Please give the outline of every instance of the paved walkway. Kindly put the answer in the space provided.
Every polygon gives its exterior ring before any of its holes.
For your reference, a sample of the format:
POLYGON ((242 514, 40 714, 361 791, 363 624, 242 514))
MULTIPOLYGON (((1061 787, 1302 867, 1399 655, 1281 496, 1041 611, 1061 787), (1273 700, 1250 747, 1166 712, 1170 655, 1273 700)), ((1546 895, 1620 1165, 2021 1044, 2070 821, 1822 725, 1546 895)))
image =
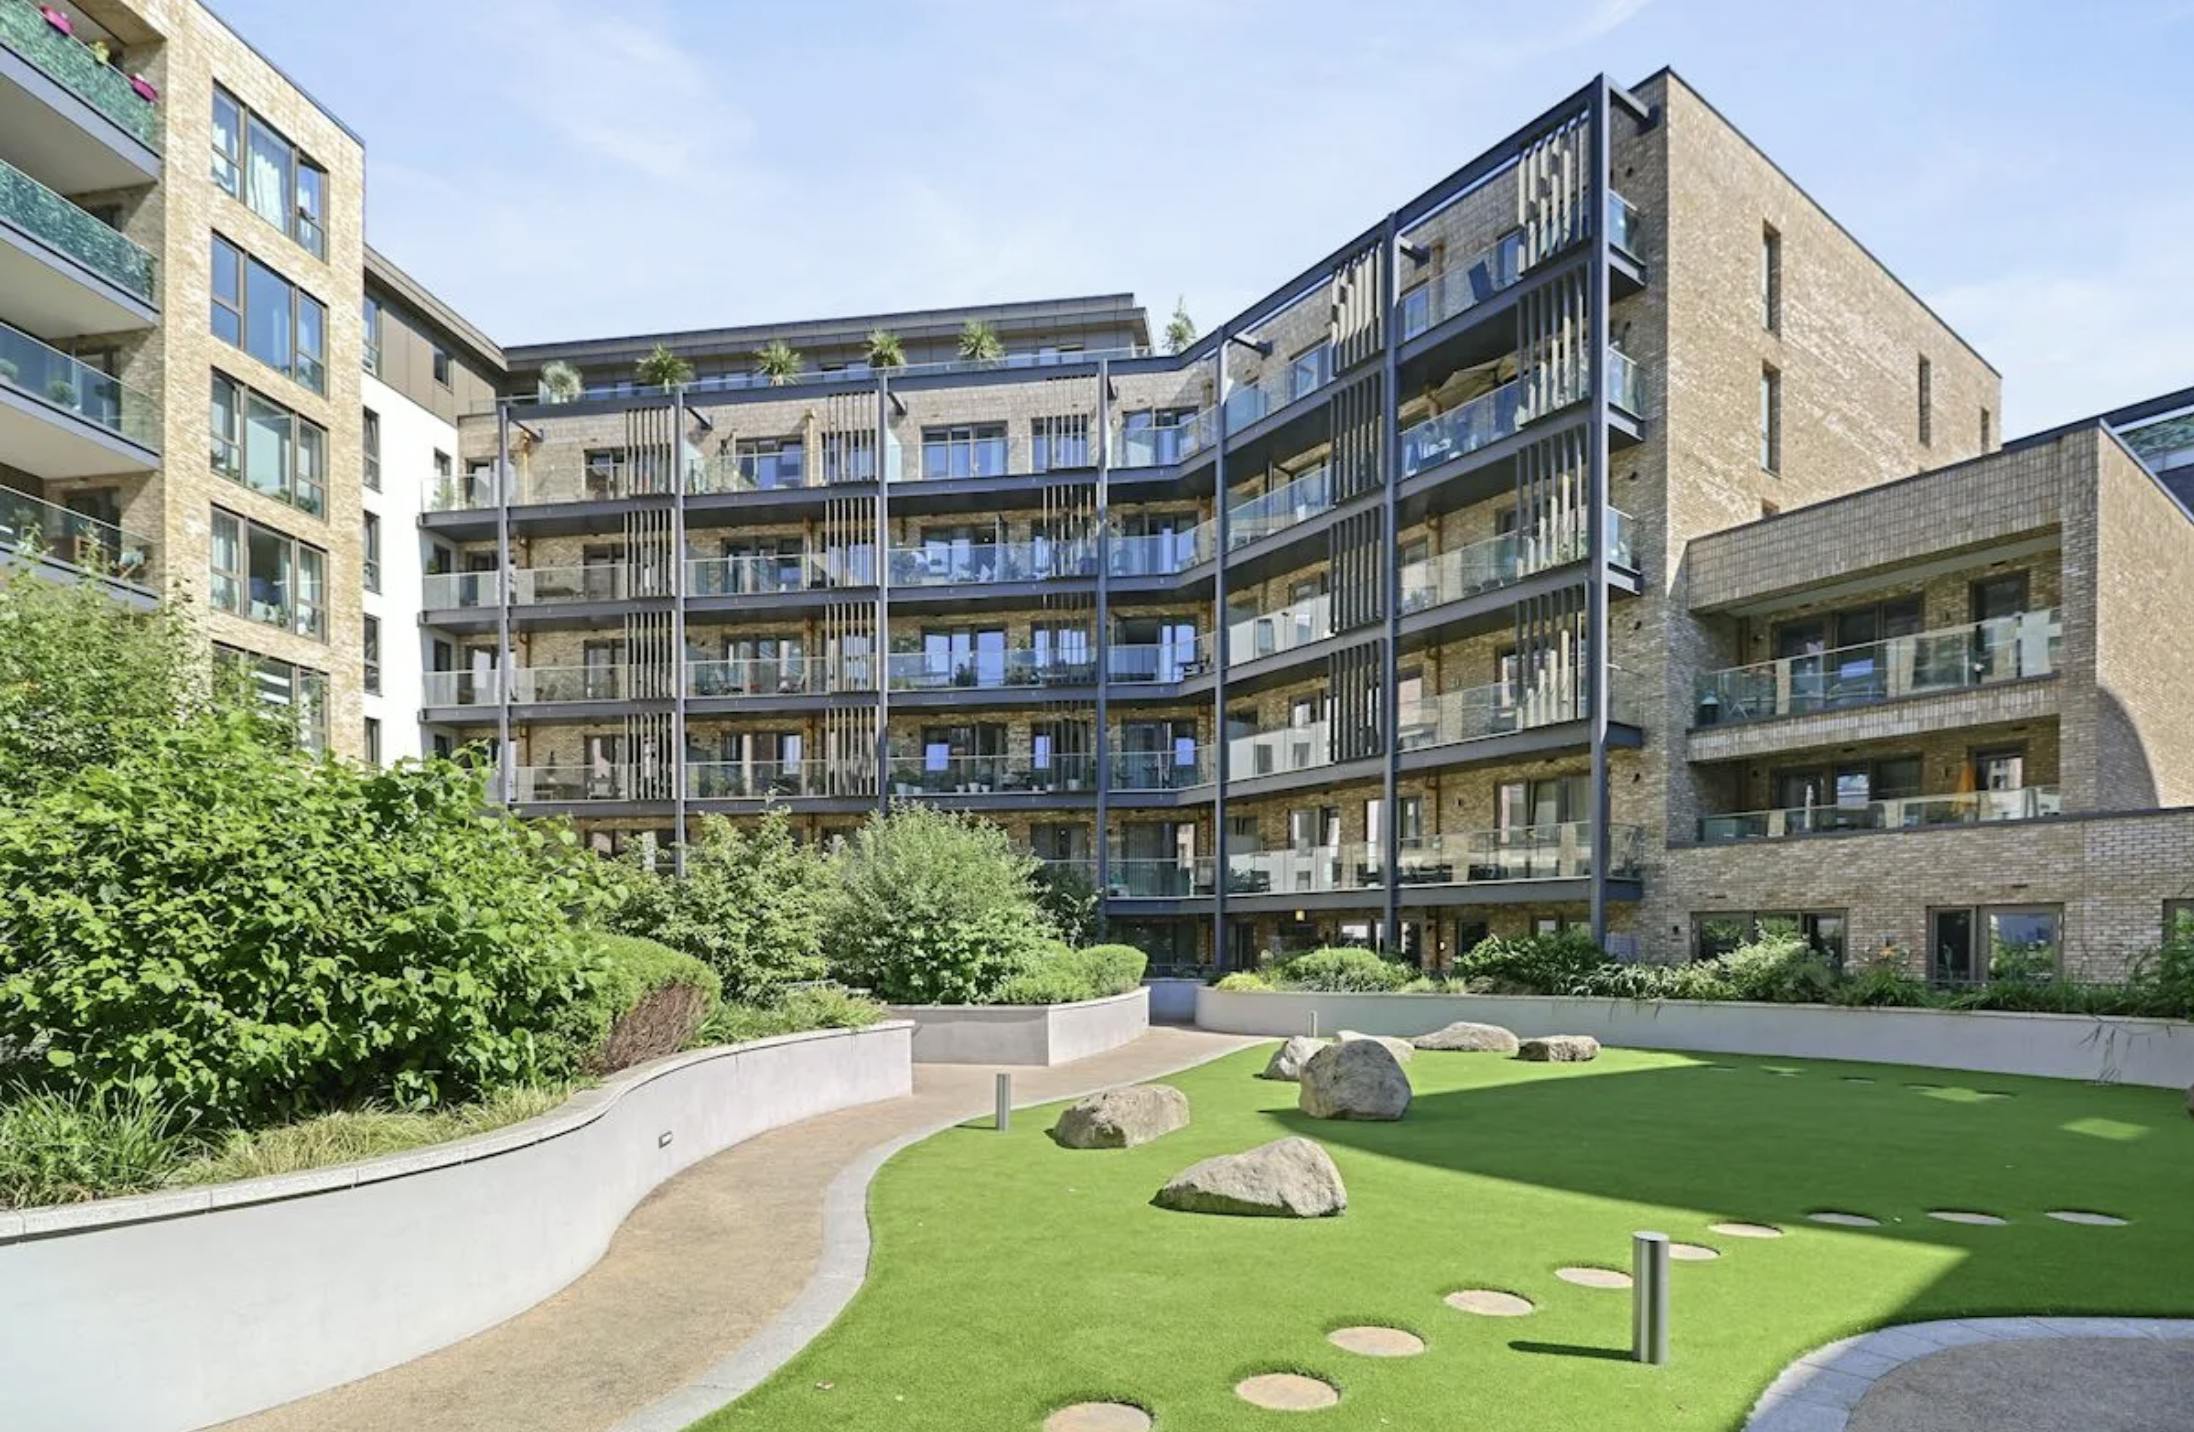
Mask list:
POLYGON ((1833 1343, 1804 1356, 1785 1370, 1756 1406, 1745 1432, 2141 1432, 2194 1425, 2194 1320, 2041 1316, 1937 1321, 1896 1326, 1833 1343))
MULTIPOLYGON (((882 1151, 990 1110, 995 1069, 919 1064, 913 1095, 806 1120, 737 1145, 663 1184, 630 1214, 601 1260, 573 1284, 514 1318, 432 1355, 222 1427, 228 1432, 585 1432, 677 1426, 729 1399, 803 1344, 853 1292, 865 1263, 864 1185, 882 1151)), ((1130 1046, 1071 1064, 1014 1071, 1016 1103, 1040 1103, 1169 1073, 1263 1040, 1156 1027, 1130 1046)))

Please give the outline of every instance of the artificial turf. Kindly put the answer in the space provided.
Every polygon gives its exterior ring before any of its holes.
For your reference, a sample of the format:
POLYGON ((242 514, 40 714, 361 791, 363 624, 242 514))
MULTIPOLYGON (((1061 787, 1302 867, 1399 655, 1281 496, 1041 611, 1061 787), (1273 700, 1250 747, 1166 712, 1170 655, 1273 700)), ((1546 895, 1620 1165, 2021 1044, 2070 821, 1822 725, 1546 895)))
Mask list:
POLYGON ((759 1389, 699 1425, 711 1429, 1033 1432, 1052 1409, 1084 1398, 1134 1401, 1163 1432, 1311 1426, 1335 1429, 1733 1429, 1785 1363, 1824 1342, 1884 1324, 1971 1314, 2194 1314, 2194 1129, 2176 1092, 1888 1066, 1611 1050, 1589 1065, 1533 1065, 1484 1054, 1420 1053, 1410 1068, 1416 1101, 1399 1123, 1318 1122, 1296 1112, 1296 1085, 1256 1079, 1268 1046, 1165 1079, 1191 1099, 1192 1126, 1132 1151, 1069 1151, 1046 1137, 1056 1109, 1023 1111, 1005 1136, 975 1124, 926 1140, 890 1161, 871 1192, 875 1247, 868 1282, 840 1320, 759 1389), (1188 1163, 1290 1134, 1314 1137, 1333 1155, 1349 1190, 1346 1214, 1316 1221, 1201 1216, 1153 1208, 1151 1194, 1188 1163), (1720 1249, 1719 1260, 1672 1265, 1673 1362, 1655 1369, 1628 1362, 1630 1293, 1577 1287, 1554 1277, 1563 1264, 1628 1265, 1630 1234, 1647 1228, 1720 1249), (1258 1411, 1233 1396, 1237 1379, 1271 1369, 1311 1372, 1341 1389, 1339 1406, 1306 1415, 1258 1411), (1352 1357, 1324 1335, 1352 1322, 1397 1325, 1426 1339, 1428 1352, 1406 1360, 1352 1357), (1538 1305, 1529 1317, 1491 1319, 1450 1310, 1442 1296, 1465 1286, 1510 1290, 1538 1305), (1786 1236, 1759 1242, 1709 1232, 1715 1220, 1767 1221, 1786 1236), (2077 1226, 2044 1217, 2049 1209, 2097 1210, 2131 1220, 2125 1227, 2077 1226), (1869 1214, 1882 1226, 1860 1230, 1807 1223, 1817 1209, 1869 1214), (1931 1220, 1932 1209, 1981 1210, 2010 1219, 2003 1228, 1931 1220))

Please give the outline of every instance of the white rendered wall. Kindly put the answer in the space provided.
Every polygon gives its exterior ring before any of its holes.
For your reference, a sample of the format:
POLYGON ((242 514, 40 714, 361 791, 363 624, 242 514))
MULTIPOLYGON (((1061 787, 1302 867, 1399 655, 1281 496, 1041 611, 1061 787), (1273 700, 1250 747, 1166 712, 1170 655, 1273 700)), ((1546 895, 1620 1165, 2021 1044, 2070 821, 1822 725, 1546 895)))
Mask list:
POLYGON ((369 373, 362 380, 362 404, 380 417, 381 490, 361 489, 365 511, 378 515, 381 532, 381 590, 364 594, 364 613, 379 618, 381 633, 381 695, 365 694, 363 714, 380 721, 383 762, 421 755, 424 743, 419 722, 426 643, 419 625, 428 544, 417 523, 434 481, 434 454, 438 451, 457 460, 457 430, 369 373))

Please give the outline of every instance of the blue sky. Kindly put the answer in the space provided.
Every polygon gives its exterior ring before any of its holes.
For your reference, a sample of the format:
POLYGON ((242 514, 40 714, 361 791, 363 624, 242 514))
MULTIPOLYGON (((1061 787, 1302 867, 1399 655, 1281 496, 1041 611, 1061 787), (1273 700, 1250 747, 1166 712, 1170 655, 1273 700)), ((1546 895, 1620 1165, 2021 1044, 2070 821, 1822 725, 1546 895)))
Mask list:
POLYGON ((516 342, 1132 289, 1160 320, 1180 295, 1205 326, 1252 300, 1600 70, 1625 83, 1672 64, 2003 370, 2012 435, 2194 382, 2194 85, 2194 0, 2086 4, 1551 0, 1530 4, 1254 0, 902 0, 898 3, 705 3, 701 0, 375 0, 371 5, 213 0, 219 11, 367 139, 369 239, 500 341, 516 342))

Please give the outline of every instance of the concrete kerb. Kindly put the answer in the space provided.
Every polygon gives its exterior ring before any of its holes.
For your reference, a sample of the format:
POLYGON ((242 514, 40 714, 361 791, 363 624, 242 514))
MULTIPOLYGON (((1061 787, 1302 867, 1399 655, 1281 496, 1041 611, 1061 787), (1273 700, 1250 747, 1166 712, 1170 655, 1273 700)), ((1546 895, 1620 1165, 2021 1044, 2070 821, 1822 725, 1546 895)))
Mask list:
MULTIPOLYGON (((904 1149, 962 1125, 984 1111, 979 1106, 876 1145, 842 1168, 827 1187, 823 1201, 822 1251, 817 1268, 796 1298, 758 1333, 682 1387, 618 1421, 608 1432, 678 1432, 754 1389, 832 1324, 864 1284, 871 1250, 867 1197, 874 1178, 887 1162, 904 1149)), ((1249 1040, 1139 1075, 1134 1083, 1162 1079, 1222 1058, 1261 1040, 1249 1040)), ((1015 1102, 1016 1109, 1070 1101, 1120 1085, 1113 1080, 1015 1102)))

